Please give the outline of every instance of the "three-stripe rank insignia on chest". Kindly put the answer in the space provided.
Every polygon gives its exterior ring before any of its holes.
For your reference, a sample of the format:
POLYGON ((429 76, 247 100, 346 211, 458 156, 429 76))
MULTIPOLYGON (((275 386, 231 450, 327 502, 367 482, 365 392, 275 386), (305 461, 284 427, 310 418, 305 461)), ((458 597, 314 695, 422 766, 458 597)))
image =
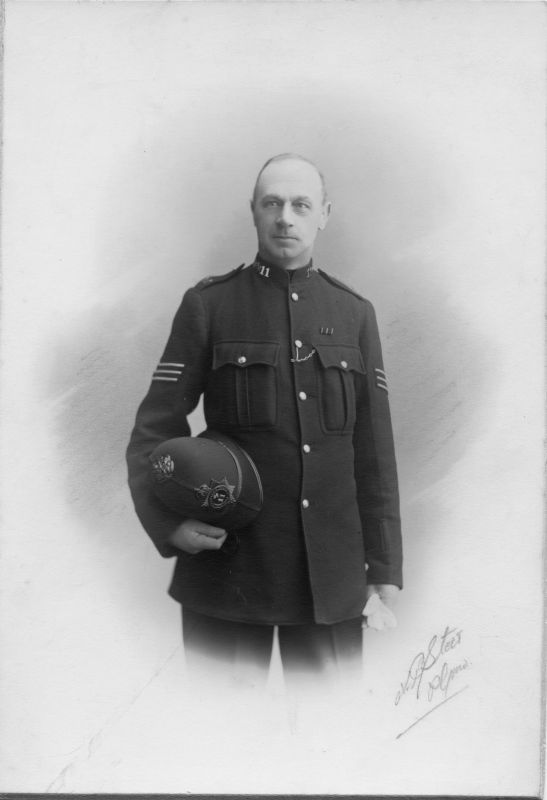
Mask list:
POLYGON ((177 382, 181 377, 185 364, 174 362, 160 362, 154 371, 152 379, 154 381, 173 382, 177 382))

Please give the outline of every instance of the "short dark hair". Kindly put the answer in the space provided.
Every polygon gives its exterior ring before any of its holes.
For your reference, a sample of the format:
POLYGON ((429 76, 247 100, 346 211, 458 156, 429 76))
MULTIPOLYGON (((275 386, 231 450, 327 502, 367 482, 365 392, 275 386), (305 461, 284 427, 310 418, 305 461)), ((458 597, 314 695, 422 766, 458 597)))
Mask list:
POLYGON ((307 163, 315 169, 321 181, 323 203, 327 202, 327 195, 325 179, 322 173, 315 163, 309 159, 296 153, 287 152, 273 156, 265 162, 258 173, 253 191, 253 203, 255 198, 257 186, 260 178, 264 171, 270 164, 286 160, 297 160, 307 163))

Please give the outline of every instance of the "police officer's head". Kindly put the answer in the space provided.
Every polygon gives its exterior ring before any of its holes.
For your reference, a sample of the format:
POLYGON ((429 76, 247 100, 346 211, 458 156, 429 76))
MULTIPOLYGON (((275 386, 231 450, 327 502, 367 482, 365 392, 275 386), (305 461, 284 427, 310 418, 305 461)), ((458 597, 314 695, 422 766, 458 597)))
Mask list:
POLYGON ((299 155, 287 153, 272 157, 260 170, 255 186, 251 206, 255 226, 257 230, 259 253, 267 261, 287 269, 293 269, 307 264, 310 260, 318 231, 325 229, 332 205, 327 199, 324 178, 313 163, 299 155))

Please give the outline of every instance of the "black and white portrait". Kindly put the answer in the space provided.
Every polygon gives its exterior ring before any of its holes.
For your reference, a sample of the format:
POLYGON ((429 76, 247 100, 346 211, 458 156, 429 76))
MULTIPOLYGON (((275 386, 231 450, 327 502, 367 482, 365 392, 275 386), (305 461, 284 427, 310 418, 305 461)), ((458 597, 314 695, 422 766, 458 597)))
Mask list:
POLYGON ((543 563, 545 12, 537 2, 146 2, 46 2, 5 4, 3 117, 1 491, 2 792, 539 796, 541 790, 543 563), (179 453, 163 441, 191 435, 205 461, 191 462, 188 509, 175 511, 165 490, 179 466, 179 453), (229 639, 225 622, 267 627, 267 637, 229 639), (240 489, 256 492, 254 466, 263 483, 241 517, 240 489), (202 616, 215 620, 205 633, 217 653, 202 649, 202 616), (195 439, 209 426, 221 437, 195 439))

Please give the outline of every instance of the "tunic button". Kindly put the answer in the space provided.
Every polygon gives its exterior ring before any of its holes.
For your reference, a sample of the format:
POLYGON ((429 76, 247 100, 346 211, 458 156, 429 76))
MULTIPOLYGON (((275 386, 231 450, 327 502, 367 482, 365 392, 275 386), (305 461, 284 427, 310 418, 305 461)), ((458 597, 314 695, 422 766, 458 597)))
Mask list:
POLYGON ((340 363, 343 368, 346 369, 348 365, 347 361, 343 360, 340 363))
POLYGON ((295 292, 294 291, 291 295, 291 299, 296 302, 299 298, 299 295, 295 292))
POLYGON ((296 348, 301 348, 303 345, 302 341, 298 339, 294 341, 296 348))
POLYGON ((241 356, 237 359, 239 364, 243 364, 246 363, 246 359, 247 360, 245 356, 241 356))
POLYGON ((304 453, 310 453, 311 449, 311 448, 308 444, 304 444, 302 450, 303 448, 304 453))
POLYGON ((307 394, 303 391, 299 392, 299 399, 304 400, 308 399, 307 398, 307 394))
POLYGON ((303 499, 302 502, 302 506, 305 510, 306 509, 309 507, 309 502, 307 499, 303 499))

